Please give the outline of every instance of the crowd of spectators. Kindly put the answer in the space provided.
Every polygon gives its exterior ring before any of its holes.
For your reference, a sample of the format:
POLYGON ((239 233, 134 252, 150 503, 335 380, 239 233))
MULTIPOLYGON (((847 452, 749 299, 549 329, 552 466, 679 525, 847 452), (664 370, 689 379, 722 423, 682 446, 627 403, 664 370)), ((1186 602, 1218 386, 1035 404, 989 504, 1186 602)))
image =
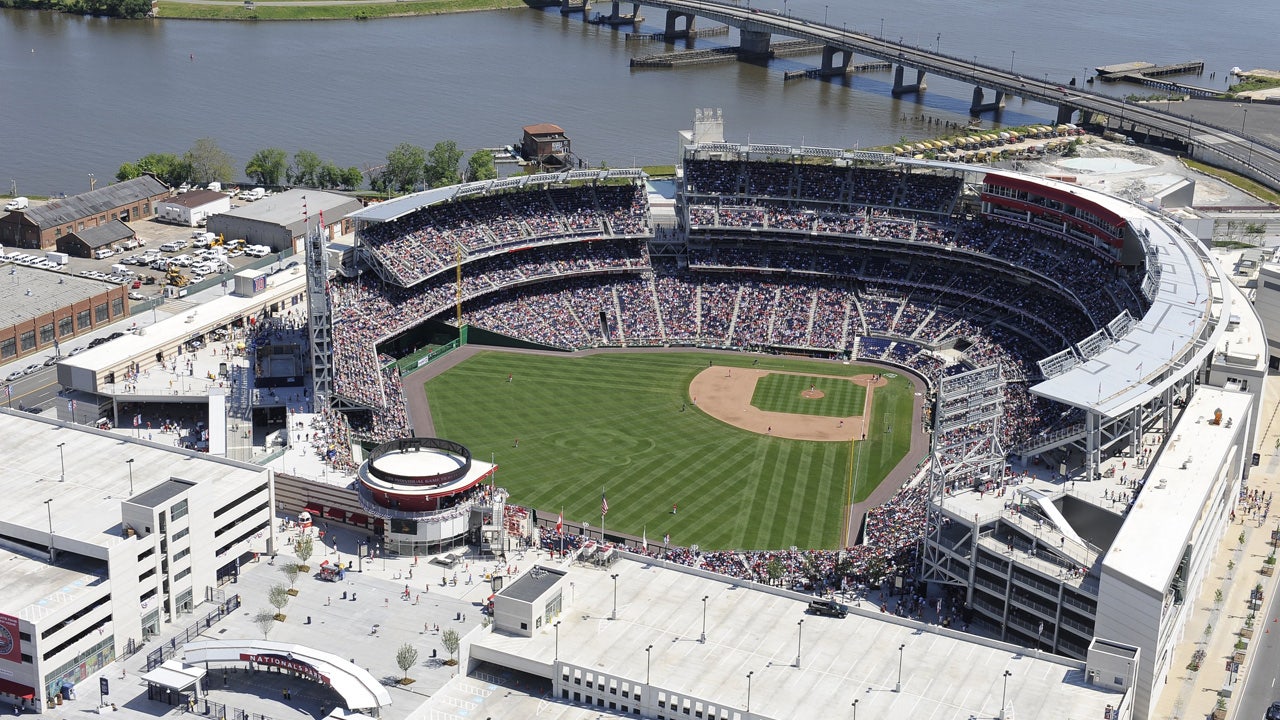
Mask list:
POLYGON ((647 234, 650 220, 647 196, 643 184, 593 185, 547 189, 524 190, 474 196, 424 207, 397 219, 364 227, 359 237, 395 282, 408 288, 452 266, 457 261, 538 242, 552 242, 570 238, 617 237, 647 234))
POLYGON ((892 172, 870 168, 782 161, 733 161, 687 160, 685 164, 685 193, 698 203, 707 198, 720 198, 722 202, 734 202, 736 198, 749 198, 770 205, 793 202, 818 203, 845 212, 858 207, 898 208, 931 213, 944 213, 949 211, 959 196, 962 185, 960 177, 926 172, 892 172))
MULTIPOLYGON (((927 497, 927 484, 918 478, 901 488, 885 503, 868 511, 864 521, 862 543, 838 551, 813 549, 730 551, 696 550, 690 547, 651 542, 645 547, 637 542, 628 543, 630 551, 735 578, 782 586, 806 592, 820 593, 837 590, 852 590, 878 585, 913 566, 917 545, 925 529, 927 497)), ((575 550, 587 543, 584 536, 572 532, 556 533, 553 528, 545 528, 540 536, 541 547, 550 551, 575 550)))

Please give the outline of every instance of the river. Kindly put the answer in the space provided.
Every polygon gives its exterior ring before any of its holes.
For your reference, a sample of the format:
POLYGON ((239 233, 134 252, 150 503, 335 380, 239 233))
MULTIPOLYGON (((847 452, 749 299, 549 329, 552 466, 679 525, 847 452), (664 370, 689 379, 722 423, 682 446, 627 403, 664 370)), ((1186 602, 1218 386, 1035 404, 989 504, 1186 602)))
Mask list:
MULTIPOLYGON (((738 62, 670 70, 630 70, 628 57, 661 51, 663 44, 626 42, 622 33, 549 10, 523 9, 443 16, 360 21, 293 22, 121 21, 21 10, 0 10, 0 194, 14 181, 20 194, 41 195, 88 190, 89 174, 108 182, 121 164, 151 152, 183 152, 199 137, 212 137, 242 166, 257 148, 311 149, 343 166, 374 167, 400 141, 426 146, 450 138, 466 149, 518 143, 521 125, 548 121, 564 126, 576 153, 597 165, 671 164, 677 151, 676 131, 690 126, 694 107, 723 107, 728 140, 849 147, 879 145, 936 133, 919 115, 964 123, 972 88, 943 78, 928 78, 929 89, 919 97, 890 98, 891 74, 882 71, 833 81, 783 81, 783 71, 818 65, 819 56, 775 60, 766 67, 738 62)), ((1161 64, 1201 58, 1208 64, 1199 84, 1225 87, 1228 69, 1275 65, 1272 34, 1280 24, 1280 3, 1253 4, 1247 14, 1223 16, 1221 7, 1189 0, 1110 2, 1101 13, 1068 3, 1033 0, 923 3, 909 11, 889 0, 850 4, 779 0, 780 11, 872 32, 929 48, 1065 83, 1098 65, 1141 60, 1161 64)), ((1001 117, 1009 125, 1053 118, 1047 107, 1014 99, 1001 117)), ((645 7, 644 31, 661 30, 662 11, 645 7)), ((733 34, 699 40, 697 47, 737 44, 733 34)), ((1145 88, 1117 85, 1103 88, 1112 93, 1148 92, 1145 88)))

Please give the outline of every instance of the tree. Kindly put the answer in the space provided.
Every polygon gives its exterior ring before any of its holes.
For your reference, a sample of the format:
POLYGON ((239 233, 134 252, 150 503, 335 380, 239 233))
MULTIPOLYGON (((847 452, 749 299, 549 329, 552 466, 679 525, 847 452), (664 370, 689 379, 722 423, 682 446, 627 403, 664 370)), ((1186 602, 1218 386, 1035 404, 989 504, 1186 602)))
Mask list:
POLYGON ((259 185, 278 186, 285 175, 287 168, 287 156, 284 150, 277 148, 266 148, 256 152, 245 167, 245 173, 259 185))
POLYGON ((291 599, 288 588, 283 585, 273 585, 268 592, 268 600, 271 605, 276 608, 277 612, 274 616, 274 619, 283 622, 287 616, 283 615, 283 610, 288 604, 291 599))
POLYGON ((289 581, 289 586, 292 590, 301 571, 301 566, 296 563, 287 563, 280 567, 280 570, 289 581))
POLYGON ((363 186, 364 178, 363 174, 358 167, 352 166, 342 171, 342 179, 340 186, 344 189, 351 190, 355 190, 363 186))
POLYGON ((767 562, 765 569, 771 585, 776 585, 782 576, 783 574, 783 568, 780 562, 776 559, 772 559, 767 562))
POLYGON ((424 177, 426 184, 430 187, 438 187, 450 185, 460 182, 459 173, 459 164, 464 154, 453 140, 439 142, 434 146, 427 156, 424 168, 424 177))
POLYGON ((299 569, 304 572, 309 571, 309 568, 306 564, 308 559, 312 556, 313 550, 313 542, 310 536, 304 534, 295 541, 294 548, 294 553, 299 560, 301 564, 299 569))
POLYGON ((287 173, 288 180, 291 184, 309 187, 316 187, 318 173, 322 164, 320 157, 314 152, 307 150, 300 150, 294 155, 292 164, 287 173))
POLYGON ((268 638, 270 632, 273 628, 275 623, 275 614, 268 610, 263 609, 257 612, 252 618, 254 623, 263 634, 264 640, 268 638))
POLYGON ((142 171, 136 163, 126 162, 120 166, 116 174, 115 179, 119 182, 121 182, 138 177, 142 175, 142 171))
POLYGON ((234 176, 233 161, 230 155, 220 148, 212 138, 201 138, 196 141, 192 147, 183 157, 183 161, 190 166, 190 181, 202 185, 216 181, 229 183, 234 176))
POLYGON ((483 149, 475 151, 468 160, 466 180, 473 181, 497 179, 497 172, 492 152, 483 149))
POLYGON ((418 650, 411 644, 405 642, 398 650, 396 654, 396 661, 397 665, 404 673, 404 677, 400 684, 408 684, 409 681, 408 674, 409 669, 415 666, 419 656, 418 650))
POLYGON ((388 153, 386 165, 382 172, 382 180, 388 189, 401 193, 409 192, 423 181, 423 175, 426 164, 426 152, 423 148, 406 143, 401 143, 388 153))
POLYGON ((319 172, 318 181, 318 186, 322 188, 337 188, 342 184, 343 174, 344 171, 332 162, 326 161, 322 166, 319 172))
POLYGON ((455 664, 454 655, 458 652, 460 645, 460 638, 456 631, 449 629, 443 632, 441 636, 441 641, 444 649, 450 653, 449 665, 455 664))

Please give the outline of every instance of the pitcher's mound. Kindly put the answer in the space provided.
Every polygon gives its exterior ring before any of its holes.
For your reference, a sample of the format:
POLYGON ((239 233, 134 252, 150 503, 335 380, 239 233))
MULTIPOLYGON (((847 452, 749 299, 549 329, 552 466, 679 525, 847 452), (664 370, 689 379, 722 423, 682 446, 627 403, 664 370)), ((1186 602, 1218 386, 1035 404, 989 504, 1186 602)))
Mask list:
POLYGON ((822 398, 826 395, 823 391, 814 389, 809 389, 811 390, 806 390, 801 393, 802 397, 809 399, 818 399, 822 398))

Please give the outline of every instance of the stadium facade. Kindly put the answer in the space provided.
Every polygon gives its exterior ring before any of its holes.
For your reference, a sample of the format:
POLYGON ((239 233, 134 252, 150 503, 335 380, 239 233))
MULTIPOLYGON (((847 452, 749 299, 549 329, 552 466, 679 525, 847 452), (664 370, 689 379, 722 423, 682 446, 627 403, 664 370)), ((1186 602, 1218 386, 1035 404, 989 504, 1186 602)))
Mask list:
MULTIPOLYGON (((443 187, 356 212, 357 254, 373 273, 323 289, 332 310, 333 394, 340 405, 379 417, 402 398, 375 347, 431 318, 464 323, 549 348, 694 346, 759 350, 867 360, 902 366, 928 381, 934 437, 931 459, 918 481, 927 484, 929 500, 923 531, 890 552, 916 555, 930 587, 961 595, 974 623, 1010 643, 1051 651, 1090 664, 1089 681, 1129 693, 1134 717, 1147 717, 1152 689, 1164 681, 1206 566, 1248 473, 1265 373, 1265 340, 1257 316, 1208 253, 1171 218, 1082 187, 1001 170, 835 149, 716 142, 685 145, 673 209, 651 200, 639 171, 575 171, 443 187)), ((384 441, 408 429, 375 423, 366 441, 384 441)))

